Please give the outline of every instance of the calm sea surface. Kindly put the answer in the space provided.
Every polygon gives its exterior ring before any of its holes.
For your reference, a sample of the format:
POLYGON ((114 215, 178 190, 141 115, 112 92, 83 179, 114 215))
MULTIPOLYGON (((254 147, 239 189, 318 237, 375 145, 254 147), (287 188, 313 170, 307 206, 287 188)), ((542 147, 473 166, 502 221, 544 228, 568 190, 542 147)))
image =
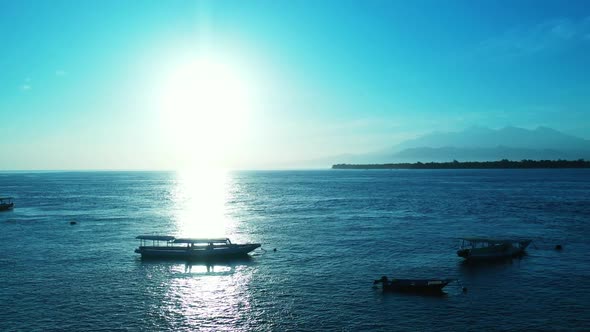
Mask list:
POLYGON ((171 330, 347 331, 446 330, 456 331, 527 330, 589 330, 590 322, 590 170, 462 170, 328 171, 282 171, 222 173, 106 172, 0 173, 0 195, 15 196, 16 209, 0 213, 0 331, 171 330), (142 261, 134 252, 139 234, 166 234, 198 237, 227 236, 235 242, 260 242, 266 251, 257 250, 250 259, 210 265, 195 263, 142 261), (455 253, 460 235, 529 237, 534 240, 525 257, 511 262, 467 267, 455 253), (469 292, 462 293, 460 287, 448 285, 446 296, 440 297, 381 293, 371 282, 383 275, 401 278, 440 277, 460 279, 469 292), (560 252, 554 250, 556 243, 565 246, 560 252))

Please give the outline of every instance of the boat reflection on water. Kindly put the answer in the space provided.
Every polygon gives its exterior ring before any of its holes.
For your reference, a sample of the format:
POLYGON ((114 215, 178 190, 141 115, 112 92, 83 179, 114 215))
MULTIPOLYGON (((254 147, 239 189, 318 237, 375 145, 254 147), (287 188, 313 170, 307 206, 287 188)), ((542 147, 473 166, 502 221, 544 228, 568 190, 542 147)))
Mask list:
POLYGON ((249 256, 244 257, 228 258, 218 258, 196 261, 179 258, 175 259, 165 259, 159 258, 143 259, 139 260, 140 264, 145 268, 149 269, 154 268, 167 270, 173 273, 208 274, 230 274, 237 269, 254 265, 256 261, 249 256))
POLYGON ((151 321, 159 322, 157 326, 152 326, 156 330, 190 330, 208 329, 212 322, 226 326, 246 326, 245 330, 254 330, 255 326, 248 326, 252 313, 252 299, 251 282, 255 270, 250 266, 256 263, 254 259, 246 257, 237 259, 192 262, 180 260, 137 260, 138 267, 145 276, 146 281, 143 292, 149 300, 149 304, 144 308, 151 321))
POLYGON ((237 268, 247 266, 254 264, 254 261, 248 257, 226 260, 220 259, 212 261, 202 262, 186 262, 184 273, 201 274, 230 274, 234 272, 237 268))
POLYGON ((512 257, 507 257, 499 259, 489 260, 465 260, 458 263, 459 268, 465 273, 469 274, 486 273, 486 271, 503 270, 509 267, 515 266, 518 267, 522 261, 527 259, 528 255, 526 252, 518 256, 512 257))

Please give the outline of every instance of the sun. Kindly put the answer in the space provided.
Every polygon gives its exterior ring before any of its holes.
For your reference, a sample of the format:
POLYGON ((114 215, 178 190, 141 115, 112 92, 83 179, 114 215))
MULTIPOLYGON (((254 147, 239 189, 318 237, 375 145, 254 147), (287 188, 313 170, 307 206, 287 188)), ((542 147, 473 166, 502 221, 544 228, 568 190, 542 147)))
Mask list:
POLYGON ((209 58, 199 58, 177 65, 164 77, 160 100, 161 126, 172 145, 171 148, 179 154, 184 163, 204 165, 223 163, 229 156, 231 150, 240 139, 248 118, 251 104, 249 86, 240 71, 229 63, 209 58))

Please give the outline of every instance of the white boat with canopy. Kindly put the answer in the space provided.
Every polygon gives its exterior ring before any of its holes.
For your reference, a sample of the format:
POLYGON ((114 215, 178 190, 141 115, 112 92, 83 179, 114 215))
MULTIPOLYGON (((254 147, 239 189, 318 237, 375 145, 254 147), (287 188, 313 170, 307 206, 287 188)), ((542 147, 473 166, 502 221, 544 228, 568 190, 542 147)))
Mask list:
POLYGON ((262 245, 258 243, 246 244, 235 244, 231 242, 229 238, 177 238, 173 236, 151 235, 141 235, 136 237, 140 242, 139 248, 135 249, 135 252, 141 254, 142 258, 174 258, 197 259, 227 258, 232 257, 244 256, 262 245))
POLYGON ((527 239, 496 239, 476 237, 469 237, 465 238, 461 238, 461 246, 457 253, 457 255, 467 260, 485 260, 507 258, 522 255, 527 247, 533 240, 527 239))

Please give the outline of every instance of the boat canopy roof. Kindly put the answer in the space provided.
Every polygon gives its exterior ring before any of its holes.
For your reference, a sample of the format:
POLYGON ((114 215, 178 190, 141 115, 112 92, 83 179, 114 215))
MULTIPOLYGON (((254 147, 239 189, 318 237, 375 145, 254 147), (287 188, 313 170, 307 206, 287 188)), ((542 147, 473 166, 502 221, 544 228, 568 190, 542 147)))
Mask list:
POLYGON ((499 244, 503 244, 516 243, 524 241, 531 241, 527 239, 515 239, 517 238, 509 239, 485 238, 481 237, 480 237, 465 237, 459 239, 464 240, 473 243, 482 243, 499 244))
POLYGON ((139 235, 141 236, 137 236, 136 239, 145 240, 166 241, 171 241, 175 239, 175 237, 173 236, 152 235, 139 235))
POLYGON ((228 238, 180 238, 174 240, 173 243, 226 243, 230 242, 228 238))
POLYGON ((12 197, 0 197, 0 200, 11 200, 14 198, 12 197))

